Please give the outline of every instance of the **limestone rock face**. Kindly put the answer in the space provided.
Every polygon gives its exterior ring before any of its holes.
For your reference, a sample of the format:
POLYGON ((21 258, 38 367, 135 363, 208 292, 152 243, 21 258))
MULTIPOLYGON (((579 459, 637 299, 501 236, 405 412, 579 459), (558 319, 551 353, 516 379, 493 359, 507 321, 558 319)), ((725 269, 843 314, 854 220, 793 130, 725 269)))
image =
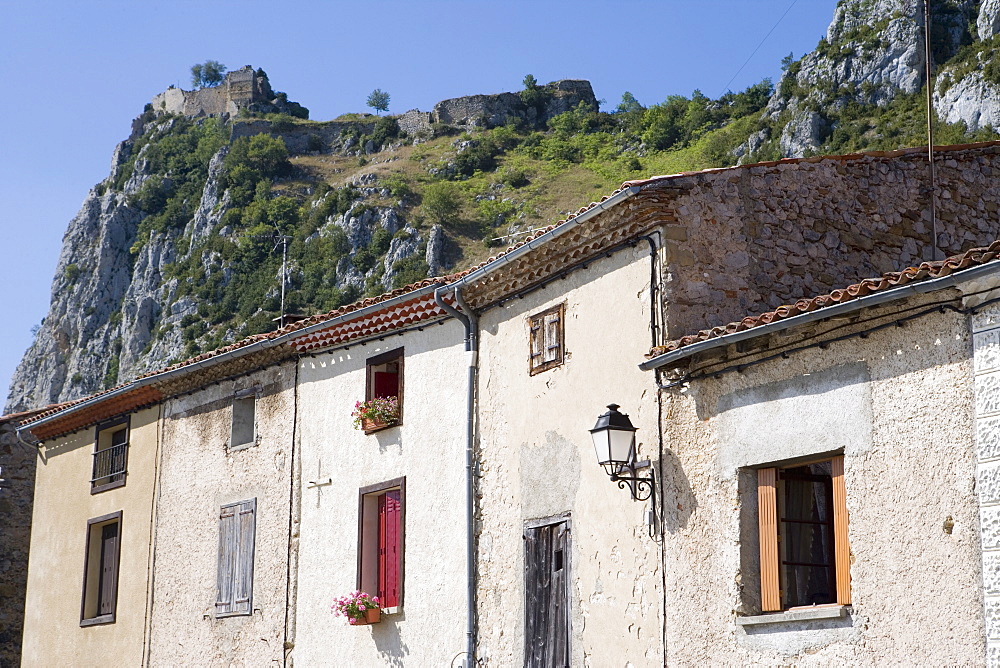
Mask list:
POLYGON ((981 71, 973 71, 960 81, 947 88, 942 94, 936 90, 933 99, 934 107, 940 118, 950 123, 965 122, 969 131, 974 131, 987 126, 1000 129, 1000 87, 993 83, 985 81, 981 71))
POLYGON ((983 0, 979 8, 979 13, 977 19, 977 32, 979 40, 985 40, 1000 32, 1000 0, 983 0))
MULTIPOLYGON (((815 139, 825 122, 818 110, 834 108, 846 99, 853 99, 864 104, 884 105, 900 94, 914 94, 922 89, 924 78, 924 21, 922 0, 846 0, 838 4, 826 35, 815 51, 806 55, 785 73, 765 111, 770 119, 788 118, 781 140, 782 157, 801 157, 806 151, 817 148, 815 139)), ((955 55, 963 44, 969 41, 968 28, 981 4, 986 11, 980 10, 977 28, 981 34, 991 31, 1000 11, 1000 0, 956 0, 943 9, 936 4, 931 26, 935 35, 933 56, 936 63, 941 63, 955 55)), ((951 113, 950 103, 943 100, 938 113, 966 118, 976 116, 970 107, 974 102, 966 99, 960 112, 951 113)), ((745 145, 741 148, 745 153, 749 147, 745 145)))

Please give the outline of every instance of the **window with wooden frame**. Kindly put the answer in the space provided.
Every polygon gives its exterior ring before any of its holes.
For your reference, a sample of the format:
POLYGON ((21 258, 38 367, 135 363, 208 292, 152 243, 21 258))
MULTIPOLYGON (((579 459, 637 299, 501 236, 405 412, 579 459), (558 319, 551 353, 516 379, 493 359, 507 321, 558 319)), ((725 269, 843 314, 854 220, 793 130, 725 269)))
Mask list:
POLYGON ((250 388, 236 392, 233 402, 232 411, 231 437, 229 443, 229 450, 239 450, 257 445, 256 414, 256 403, 260 388, 250 388))
POLYGON ((394 612, 403 604, 405 477, 359 489, 359 537, 357 579, 359 590, 378 596, 381 608, 394 612))
POLYGON ((529 372, 531 376, 562 364, 565 358, 564 337, 565 302, 528 318, 529 330, 529 372))
POLYGON ((848 539, 848 517, 844 479, 844 459, 842 455, 822 460, 779 467, 760 468, 757 472, 758 512, 761 583, 761 606, 763 613, 823 605, 851 605, 850 554, 848 539))
POLYGON ((219 521, 219 541, 217 583, 216 617, 223 617, 252 614, 252 602, 255 532, 256 498, 222 506, 219 521))
POLYGON ((376 399, 395 399, 396 408, 395 413, 395 419, 385 420, 364 420, 364 428, 366 432, 376 431, 400 424, 402 420, 403 392, 403 371, 404 349, 401 347, 370 358, 366 362, 366 391, 365 398, 366 402, 376 399))
POLYGON ((129 416, 98 424, 95 433, 95 443, 93 455, 91 486, 91 493, 94 494, 125 485, 127 473, 127 459, 129 443, 129 416))
POLYGON ((121 544, 121 529, 122 511, 89 520, 87 530, 81 614, 80 626, 115 623, 121 544))

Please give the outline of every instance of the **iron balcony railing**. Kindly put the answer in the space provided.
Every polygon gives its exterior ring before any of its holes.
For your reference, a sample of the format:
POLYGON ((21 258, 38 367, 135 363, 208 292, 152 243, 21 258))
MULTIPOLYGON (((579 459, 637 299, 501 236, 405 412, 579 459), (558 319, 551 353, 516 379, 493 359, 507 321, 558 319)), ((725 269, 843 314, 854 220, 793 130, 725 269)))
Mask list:
POLYGON ((91 482, 93 487, 101 486, 116 483, 124 480, 126 469, 128 443, 124 443, 94 452, 93 469, 91 482))

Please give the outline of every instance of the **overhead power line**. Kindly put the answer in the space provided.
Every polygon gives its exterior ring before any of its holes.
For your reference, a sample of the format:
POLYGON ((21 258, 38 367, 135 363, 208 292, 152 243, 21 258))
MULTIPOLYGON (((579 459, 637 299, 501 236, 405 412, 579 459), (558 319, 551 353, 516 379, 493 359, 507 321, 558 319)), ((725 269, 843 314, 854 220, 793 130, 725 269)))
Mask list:
POLYGON ((792 2, 767 33, 761 40, 757 46, 725 86, 720 95, 724 95, 729 89, 729 87, 750 61, 767 39, 773 32, 792 8, 796 4, 797 0, 792 0, 792 2))

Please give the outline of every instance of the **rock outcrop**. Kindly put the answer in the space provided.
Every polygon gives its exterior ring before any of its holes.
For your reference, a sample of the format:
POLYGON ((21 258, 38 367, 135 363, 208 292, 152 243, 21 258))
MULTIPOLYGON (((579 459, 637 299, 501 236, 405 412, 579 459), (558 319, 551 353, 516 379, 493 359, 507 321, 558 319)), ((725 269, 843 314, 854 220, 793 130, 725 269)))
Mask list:
POLYGON ((444 100, 436 104, 429 120, 433 122, 466 127, 495 127, 506 123, 514 117, 532 124, 542 125, 555 116, 566 112, 583 103, 592 108, 597 109, 597 101, 589 80, 560 80, 539 87, 539 105, 526 104, 522 95, 510 92, 488 95, 475 95, 444 100))

